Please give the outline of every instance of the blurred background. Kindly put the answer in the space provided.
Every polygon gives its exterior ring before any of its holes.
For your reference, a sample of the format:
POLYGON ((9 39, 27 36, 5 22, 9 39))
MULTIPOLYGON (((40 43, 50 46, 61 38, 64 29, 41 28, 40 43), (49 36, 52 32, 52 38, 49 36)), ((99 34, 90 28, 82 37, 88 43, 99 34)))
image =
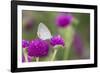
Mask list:
MULTIPOLYGON (((90 57, 90 14, 86 13, 77 13, 59 12, 37 11, 27 10, 23 10, 22 13, 22 39, 28 40, 31 41, 33 39, 38 38, 37 34, 38 26, 40 23, 44 23, 47 26, 53 36, 54 35, 59 34, 66 40, 68 39, 69 41, 67 42, 65 41, 68 45, 65 44, 65 45, 70 47, 66 48, 59 48, 59 49, 56 55, 56 59, 54 60, 74 60, 85 59, 89 59, 90 57), (62 13, 67 14, 71 14, 73 17, 74 18, 72 23, 68 26, 73 27, 70 30, 66 28, 64 28, 65 30, 63 31, 63 28, 58 28, 55 23, 55 20, 58 15, 62 13), (72 37, 67 38, 69 37, 66 37, 67 36, 65 35, 70 36, 72 37), (74 34, 72 35, 71 34, 74 32, 74 34), (71 41, 71 43, 68 42, 71 41), (64 50, 67 49, 66 51, 64 50), (65 55, 65 59, 64 57, 65 55), (66 33, 63 33, 64 32, 66 33)), ((44 61, 49 59, 51 57, 49 57, 51 53, 49 53, 49 56, 44 58, 40 58, 40 61, 44 61)))

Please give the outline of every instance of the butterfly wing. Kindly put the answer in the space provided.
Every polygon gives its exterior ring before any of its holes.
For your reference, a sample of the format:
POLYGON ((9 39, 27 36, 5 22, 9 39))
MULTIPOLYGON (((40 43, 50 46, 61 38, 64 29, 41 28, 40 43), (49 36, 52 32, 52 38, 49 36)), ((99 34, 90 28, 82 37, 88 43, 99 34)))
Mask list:
POLYGON ((38 27, 38 29, 37 34, 39 38, 43 40, 50 39, 52 37, 50 32, 46 25, 42 23, 40 23, 38 27))

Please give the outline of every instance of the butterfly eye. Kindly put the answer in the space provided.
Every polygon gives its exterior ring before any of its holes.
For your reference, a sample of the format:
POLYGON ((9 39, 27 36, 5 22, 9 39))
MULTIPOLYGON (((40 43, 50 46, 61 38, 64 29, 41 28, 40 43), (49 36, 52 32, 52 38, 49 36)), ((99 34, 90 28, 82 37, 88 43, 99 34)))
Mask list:
POLYGON ((37 34, 39 38, 43 40, 50 39, 52 37, 50 31, 46 25, 42 23, 40 23, 38 27, 38 29, 37 34))

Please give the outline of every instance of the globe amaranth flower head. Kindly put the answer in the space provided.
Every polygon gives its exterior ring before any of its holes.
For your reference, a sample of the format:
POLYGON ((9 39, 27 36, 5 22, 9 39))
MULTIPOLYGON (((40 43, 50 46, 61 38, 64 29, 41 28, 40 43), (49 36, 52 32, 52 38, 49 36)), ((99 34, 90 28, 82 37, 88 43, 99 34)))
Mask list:
POLYGON ((38 39, 33 40, 31 41, 29 46, 28 49, 28 54, 29 56, 38 57, 43 57, 48 55, 49 47, 48 42, 44 40, 38 39))
POLYGON ((55 35, 57 36, 53 36, 50 40, 50 44, 53 46, 57 46, 58 45, 64 46, 64 39, 59 35, 55 35))
POLYGON ((22 40, 22 48, 25 48, 29 46, 29 41, 25 40, 22 40))
POLYGON ((72 21, 73 17, 71 14, 59 13, 61 14, 57 15, 56 20, 56 25, 59 27, 66 27, 70 25, 72 21))

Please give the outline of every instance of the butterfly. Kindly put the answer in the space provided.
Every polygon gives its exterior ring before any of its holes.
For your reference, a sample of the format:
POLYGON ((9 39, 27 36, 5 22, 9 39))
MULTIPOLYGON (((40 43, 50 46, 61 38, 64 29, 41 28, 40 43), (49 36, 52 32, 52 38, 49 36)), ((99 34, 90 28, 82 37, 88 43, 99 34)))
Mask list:
POLYGON ((40 23, 38 27, 38 29, 37 34, 40 39, 45 40, 50 39, 52 36, 50 32, 50 31, 45 24, 41 23, 40 23))

